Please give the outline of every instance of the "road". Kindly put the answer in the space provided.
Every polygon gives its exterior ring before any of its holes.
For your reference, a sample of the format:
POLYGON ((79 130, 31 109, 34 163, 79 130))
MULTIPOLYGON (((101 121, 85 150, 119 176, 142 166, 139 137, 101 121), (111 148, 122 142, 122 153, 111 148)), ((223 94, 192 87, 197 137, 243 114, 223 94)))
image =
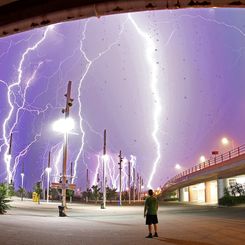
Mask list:
POLYGON ((143 211, 143 206, 124 207, 110 206, 103 210, 99 206, 80 204, 69 204, 67 212, 68 217, 58 217, 58 203, 42 203, 39 205, 28 200, 20 201, 15 199, 12 203, 13 208, 5 215, 0 215, 0 245, 41 245, 45 244, 74 245, 123 245, 127 244, 134 245, 146 245, 151 244, 168 245, 241 245, 245 244, 245 207, 221 208, 216 207, 196 206, 163 205, 159 209, 159 238, 150 239, 146 239, 147 232, 147 228, 144 224, 143 211))

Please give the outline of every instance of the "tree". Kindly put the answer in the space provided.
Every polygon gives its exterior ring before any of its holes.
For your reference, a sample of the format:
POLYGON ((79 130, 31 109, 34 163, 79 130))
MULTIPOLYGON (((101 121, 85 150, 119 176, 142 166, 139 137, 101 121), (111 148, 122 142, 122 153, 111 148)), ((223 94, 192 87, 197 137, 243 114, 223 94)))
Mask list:
MULTIPOLYGON (((129 196, 128 191, 122 191, 122 195, 121 193, 122 197, 122 201, 123 200, 126 201, 124 200, 129 200, 129 196)), ((133 188, 131 188, 131 199, 133 195, 132 194, 133 188)))
POLYGON ((8 189, 6 185, 6 184, 1 183, 0 186, 0 214, 3 214, 7 212, 7 209, 11 208, 9 207, 11 206, 7 204, 11 201, 6 199, 8 195, 7 194, 8 189))
POLYGON ((14 184, 11 182, 7 187, 7 194, 10 198, 15 195, 14 184))
POLYGON ((60 200, 61 199, 62 191, 61 189, 55 189, 51 188, 51 192, 50 190, 52 200, 60 200))
POLYGON ((87 203, 89 199, 93 199, 92 190, 91 189, 87 189, 87 190, 82 192, 82 196, 83 198, 86 202, 87 203))
POLYGON ((26 192, 25 189, 20 186, 19 187, 19 188, 17 192, 21 198, 21 201, 23 201, 23 198, 26 192))
POLYGON ((68 198, 69 196, 70 202, 71 203, 72 203, 72 199, 74 195, 74 190, 68 189, 67 188, 67 192, 66 193, 68 198))
POLYGON ((241 196, 245 194, 245 191, 243 185, 238 183, 236 183, 230 186, 231 192, 233 196, 237 196, 237 195, 241 196))
POLYGON ((40 181, 36 183, 34 187, 34 191, 37 193, 38 197, 38 204, 40 204, 40 197, 42 193, 41 182, 40 181))
POLYGON ((116 199, 115 198, 117 194, 116 192, 117 188, 114 188, 106 187, 106 191, 107 199, 110 200, 111 203, 112 199, 116 199))
POLYGON ((100 196, 100 187, 99 189, 98 185, 93 185, 92 188, 92 195, 95 200, 96 205, 97 204, 99 196, 100 196))

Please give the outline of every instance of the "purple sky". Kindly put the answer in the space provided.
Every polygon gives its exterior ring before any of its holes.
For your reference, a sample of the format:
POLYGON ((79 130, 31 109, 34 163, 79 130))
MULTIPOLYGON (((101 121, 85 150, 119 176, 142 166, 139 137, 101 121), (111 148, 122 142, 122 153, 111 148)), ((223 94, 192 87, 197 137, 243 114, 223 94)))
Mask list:
MULTIPOLYGON (((244 9, 193 9, 191 10, 157 11, 118 15, 90 19, 54 25, 50 28, 39 29, 0 39, 0 121, 1 125, 0 132, 1 153, 0 180, 4 181, 7 175, 4 155, 8 148, 7 144, 11 130, 13 134, 12 156, 9 169, 12 172, 16 163, 16 169, 13 173, 16 188, 21 184, 21 164, 25 163, 25 187, 30 190, 39 179, 47 165, 48 151, 52 150, 52 182, 61 171, 62 159, 57 159, 62 146, 62 136, 52 131, 51 124, 57 119, 63 117, 61 110, 65 104, 65 93, 68 81, 72 80, 72 96, 74 100, 70 115, 75 121, 75 134, 69 136, 69 151, 68 162, 76 162, 76 185, 85 189, 86 169, 89 168, 90 184, 93 184, 98 155, 102 154, 103 140, 103 130, 107 129, 108 135, 107 150, 115 162, 115 177, 117 173, 117 167, 119 149, 128 160, 131 154, 137 157, 136 168, 144 180, 145 187, 149 182, 152 173, 151 187, 157 187, 165 183, 170 178, 177 174, 174 164, 179 163, 184 169, 197 164, 201 155, 209 159, 212 150, 226 151, 230 149, 221 145, 220 141, 225 135, 237 146, 244 144, 245 104, 245 24, 244 9), (156 125, 158 126, 154 140, 152 133, 156 125), (160 161, 156 160, 158 148, 160 152, 160 161), (160 105, 161 110, 159 115, 154 114, 160 105), (12 104, 8 103, 8 95, 12 104), (154 165, 156 171, 152 174, 154 165), (83 135, 84 143, 82 148, 83 135)), ((111 161, 108 168, 114 169, 111 161)))

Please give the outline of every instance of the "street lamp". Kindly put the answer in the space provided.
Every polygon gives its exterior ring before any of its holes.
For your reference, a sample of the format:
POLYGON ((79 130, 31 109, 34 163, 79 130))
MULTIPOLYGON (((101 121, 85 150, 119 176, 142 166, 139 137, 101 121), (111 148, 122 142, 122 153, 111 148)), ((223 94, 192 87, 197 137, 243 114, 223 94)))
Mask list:
POLYGON ((102 175, 103 181, 103 202, 101 206, 101 209, 105 209, 106 207, 106 162, 107 162, 109 158, 107 154, 106 153, 106 129, 104 129, 103 146, 102 165, 103 164, 102 174, 103 176, 102 175))
POLYGON ((199 157, 201 158, 199 159, 200 161, 200 163, 202 163, 206 161, 205 155, 204 157, 203 155, 199 157))
POLYGON ((6 155, 5 154, 5 158, 7 165, 7 171, 8 177, 7 175, 8 181, 8 185, 12 184, 12 172, 10 171, 10 167, 12 155, 12 141, 13 135, 11 132, 10 138, 8 151, 6 155))
POLYGON ((49 201, 49 195, 50 181, 50 172, 52 171, 51 167, 47 167, 46 169, 47 175, 47 204, 49 201))
POLYGON ((229 140, 227 137, 223 137, 221 140, 222 145, 227 146, 231 144, 232 148, 233 151, 234 148, 234 144, 233 140, 229 140))
POLYGON ((60 216, 66 216, 66 215, 63 211, 66 207, 66 176, 67 178, 66 173, 67 157, 68 147, 67 148, 68 142, 68 134, 74 127, 74 122, 69 116, 69 112, 70 108, 72 105, 73 100, 71 97, 71 81, 68 81, 67 91, 65 95, 66 99, 66 103, 65 108, 61 109, 63 114, 64 112, 65 118, 57 121, 53 124, 53 129, 56 131, 64 133, 64 137, 63 154, 63 159, 62 188, 62 209, 64 209, 60 212, 60 216))
POLYGON ((106 153, 100 158, 102 158, 103 170, 103 205, 100 207, 103 209, 107 208, 106 207, 106 166, 109 159, 109 157, 106 153))
POLYGON ((176 170, 181 170, 181 168, 180 164, 176 164, 175 167, 176 170))
POLYGON ((23 201, 23 197, 24 187, 24 172, 22 172, 21 175, 21 181, 22 179, 21 184, 21 201, 23 201))
MULTIPOLYGON (((74 121, 72 118, 68 117, 67 118, 63 118, 58 120, 53 123, 52 127, 54 131, 64 134, 63 156, 63 169, 62 188, 62 206, 65 207, 66 207, 66 172, 67 154, 68 136, 68 135, 74 128, 74 121)), ((51 169, 50 168, 46 168, 46 170, 49 176, 51 169), (50 170, 47 171, 47 169, 50 169, 50 170)), ((47 200, 48 202, 48 197, 47 200)))
POLYGON ((71 132, 74 128, 74 120, 72 118, 68 117, 69 118, 62 118, 54 122, 52 126, 53 130, 60 133, 65 133, 63 134, 67 133, 67 134, 71 132))

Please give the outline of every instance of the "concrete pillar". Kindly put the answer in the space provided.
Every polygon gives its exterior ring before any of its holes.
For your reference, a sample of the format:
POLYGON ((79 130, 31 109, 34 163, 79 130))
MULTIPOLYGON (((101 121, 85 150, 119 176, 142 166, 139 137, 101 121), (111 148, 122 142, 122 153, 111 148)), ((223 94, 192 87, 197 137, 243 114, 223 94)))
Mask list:
POLYGON ((188 193, 188 202, 191 202, 192 198, 191 194, 191 190, 190 186, 187 187, 188 193))
POLYGON ((179 201, 182 202, 188 202, 189 200, 189 187, 183 187, 185 188, 180 188, 179 191, 179 201))
POLYGON ((218 199, 222 198, 224 195, 224 190, 227 186, 227 179, 218 179, 217 181, 217 185, 218 199))
POLYGON ((180 200, 180 189, 177 189, 176 191, 176 195, 178 199, 179 202, 180 200))
POLYGON ((217 181, 215 180, 211 181, 209 181, 205 182, 205 202, 208 203, 217 203, 218 199, 217 194, 218 196, 217 185, 217 181))
POLYGON ((209 182, 205 182, 205 203, 209 203, 209 194, 208 196, 209 192, 209 188, 210 188, 209 182))
POLYGON ((202 203, 205 202, 205 185, 204 183, 201 183, 197 184, 189 186, 189 201, 192 202, 198 202, 202 203))
POLYGON ((182 202, 184 201, 184 193, 183 188, 179 188, 181 189, 178 189, 179 193, 179 201, 182 202))

